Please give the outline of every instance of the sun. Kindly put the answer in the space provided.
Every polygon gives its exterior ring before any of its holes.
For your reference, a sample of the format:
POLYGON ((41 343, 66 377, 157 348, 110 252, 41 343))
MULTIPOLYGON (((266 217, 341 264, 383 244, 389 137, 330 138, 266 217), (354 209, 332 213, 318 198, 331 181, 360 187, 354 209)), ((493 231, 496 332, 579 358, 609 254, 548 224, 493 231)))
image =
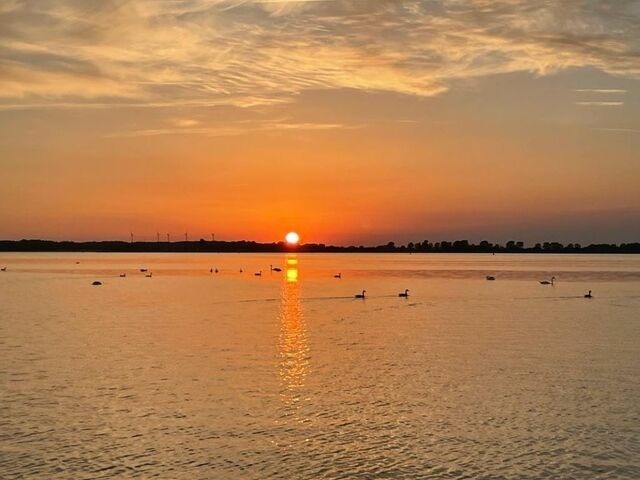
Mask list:
POLYGON ((299 242, 300 238, 298 234, 297 233, 292 231, 286 234, 285 239, 286 242, 291 245, 297 245, 299 242))

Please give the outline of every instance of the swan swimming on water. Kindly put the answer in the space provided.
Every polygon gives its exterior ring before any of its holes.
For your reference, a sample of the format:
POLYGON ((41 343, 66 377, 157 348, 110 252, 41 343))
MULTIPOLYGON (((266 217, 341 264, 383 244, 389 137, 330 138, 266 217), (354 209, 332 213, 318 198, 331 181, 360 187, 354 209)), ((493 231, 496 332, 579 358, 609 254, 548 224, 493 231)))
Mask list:
POLYGON ((123 278, 126 277, 126 273, 123 273, 119 275, 122 279, 123 278))
POLYGON ((398 297, 402 297, 407 298, 409 297, 409 289, 405 289, 404 293, 400 293, 399 292, 398 297))
POLYGON ((365 299, 366 290, 363 290, 361 294, 357 294, 356 293, 355 298, 360 299, 365 299))
POLYGON ((552 276, 550 280, 544 280, 539 282, 540 284, 545 285, 554 285, 555 280, 555 276, 552 276))
POLYGON ((341 273, 338 273, 334 275, 334 278, 341 279, 341 273))
POLYGON ((280 272, 282 271, 282 269, 278 267, 273 267, 273 265, 270 265, 270 269, 271 271, 280 272))
POLYGON ((584 295, 584 298, 593 298, 592 293, 592 292, 590 289, 587 294, 584 295))
POLYGON ((496 277, 494 276, 488 276, 490 275, 486 276, 486 280, 491 281, 497 280, 496 279, 496 277))

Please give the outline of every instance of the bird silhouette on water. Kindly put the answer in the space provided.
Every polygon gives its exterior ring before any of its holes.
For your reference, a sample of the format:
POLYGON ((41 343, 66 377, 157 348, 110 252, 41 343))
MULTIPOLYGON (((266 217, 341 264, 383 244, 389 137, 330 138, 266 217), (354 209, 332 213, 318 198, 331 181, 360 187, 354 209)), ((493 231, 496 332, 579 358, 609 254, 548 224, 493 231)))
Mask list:
POLYGON ((357 299, 365 299, 366 290, 363 290, 361 294, 356 294, 355 297, 357 299))
POLYGON ((399 292, 398 297, 408 298, 409 296, 409 289, 404 289, 406 290, 402 293, 400 293, 399 292))

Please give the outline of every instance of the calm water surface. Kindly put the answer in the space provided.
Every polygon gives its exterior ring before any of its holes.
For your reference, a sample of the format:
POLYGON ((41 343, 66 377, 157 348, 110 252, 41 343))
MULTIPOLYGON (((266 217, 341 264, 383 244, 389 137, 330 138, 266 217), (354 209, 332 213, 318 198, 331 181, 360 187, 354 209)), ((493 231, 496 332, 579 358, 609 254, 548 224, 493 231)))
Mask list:
POLYGON ((0 254, 0 317, 0 478, 71 479, 117 478, 206 479, 543 478, 638 479, 640 471, 640 256, 607 255, 384 255, 86 254, 0 254), (553 274, 559 280, 554 287, 537 283, 553 274), (352 297, 364 288, 369 296, 363 302, 352 297), (411 291, 408 300, 396 296, 407 287, 411 291), (148 279, 138 269, 147 267, 154 275, 148 279), (494 283, 484 280, 487 274, 498 276, 494 283), (589 288, 596 298, 582 298, 589 288), (270 265, 283 269, 270 273, 270 265))

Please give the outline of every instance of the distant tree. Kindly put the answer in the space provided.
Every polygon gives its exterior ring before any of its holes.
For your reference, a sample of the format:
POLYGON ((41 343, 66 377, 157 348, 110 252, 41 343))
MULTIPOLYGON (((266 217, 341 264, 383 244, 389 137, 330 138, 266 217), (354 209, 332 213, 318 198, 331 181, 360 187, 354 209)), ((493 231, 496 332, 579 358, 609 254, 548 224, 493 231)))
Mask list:
POLYGON ((453 242, 453 249, 457 251, 468 251, 470 250, 470 246, 468 240, 459 240, 453 242))

